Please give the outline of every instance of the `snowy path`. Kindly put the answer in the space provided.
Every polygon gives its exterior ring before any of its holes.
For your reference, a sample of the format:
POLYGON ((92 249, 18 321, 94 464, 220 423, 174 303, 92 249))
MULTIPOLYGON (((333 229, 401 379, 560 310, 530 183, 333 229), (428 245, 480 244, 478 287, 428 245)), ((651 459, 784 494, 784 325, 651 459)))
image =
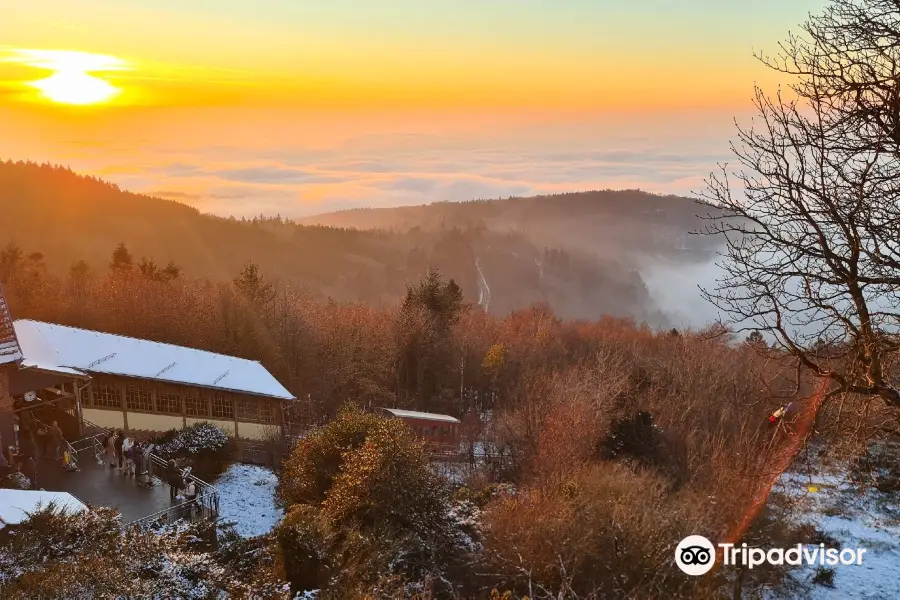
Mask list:
POLYGON ((478 304, 484 308, 485 312, 489 312, 489 306, 491 298, 490 288, 480 266, 480 259, 476 258, 475 265, 479 275, 480 280, 479 291, 479 300, 478 304))

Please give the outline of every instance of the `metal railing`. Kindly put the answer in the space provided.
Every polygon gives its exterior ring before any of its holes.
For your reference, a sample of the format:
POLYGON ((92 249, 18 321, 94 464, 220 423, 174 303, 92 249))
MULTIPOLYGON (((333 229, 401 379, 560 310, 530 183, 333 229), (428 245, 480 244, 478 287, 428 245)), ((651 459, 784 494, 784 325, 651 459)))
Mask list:
POLYGON ((94 432, 70 444, 76 452, 81 452, 87 450, 92 451, 94 457, 98 462, 102 462, 105 451, 103 442, 108 435, 113 431, 97 425, 83 418, 82 422, 85 430, 90 429, 94 432))
MULTIPOLYGON (((186 471, 181 471, 180 473, 186 486, 192 482, 195 487, 196 495, 194 499, 185 501, 169 508, 128 523, 145 529, 172 525, 180 521, 213 520, 217 518, 219 513, 219 494, 216 488, 186 471)), ((158 469, 163 473, 168 468, 167 461, 152 453, 147 454, 150 476, 163 481, 162 477, 153 473, 158 469)))
MULTIPOLYGON (((195 498, 127 523, 126 526, 135 525, 143 529, 150 529, 172 525, 181 521, 216 519, 219 513, 219 492, 214 486, 198 478, 187 471, 180 472, 185 485, 193 482, 196 492, 195 498)), ((87 431, 92 429, 93 433, 75 442, 73 448, 76 451, 92 450, 96 459, 102 462, 105 449, 103 442, 113 431, 86 420, 82 420, 87 431)), ((156 480, 161 483, 168 483, 164 475, 168 466, 166 460, 150 451, 145 456, 145 465, 148 481, 156 480)))

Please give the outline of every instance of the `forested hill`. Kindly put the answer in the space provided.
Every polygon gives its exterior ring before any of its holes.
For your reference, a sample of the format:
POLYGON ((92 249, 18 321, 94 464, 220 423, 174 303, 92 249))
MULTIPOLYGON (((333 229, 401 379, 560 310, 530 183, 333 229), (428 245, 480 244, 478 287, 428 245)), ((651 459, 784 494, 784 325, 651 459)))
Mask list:
MULTIPOLYGON (((112 184, 59 167, 22 162, 0 162, 0 247, 15 244, 24 257, 36 253, 47 269, 64 274, 82 259, 94 272, 106 272, 113 249, 123 242, 136 260, 147 258, 162 266, 174 261, 185 277, 230 282, 247 262, 254 262, 265 277, 288 281, 334 299, 372 302, 395 301, 432 266, 459 283, 468 302, 484 301, 491 312, 502 313, 547 301, 561 317, 592 318, 607 314, 660 322, 658 311, 628 254, 630 246, 623 245, 616 255, 586 252, 571 245, 544 243, 518 225, 544 211, 548 223, 556 213, 559 226, 578 220, 576 206, 593 203, 591 194, 501 201, 429 206, 408 210, 410 214, 428 214, 436 210, 472 215, 472 219, 443 220, 437 229, 423 227, 365 230, 288 222, 276 217, 245 220, 213 216, 176 202, 125 191, 112 184), (473 208, 484 213, 484 220, 475 219, 473 208)), ((664 228, 648 225, 643 237, 654 240, 652 231, 686 231, 690 204, 681 199, 677 212, 657 212, 670 199, 627 192, 628 206, 620 216, 608 215, 601 224, 604 232, 620 221, 624 231, 645 218, 650 223, 665 222, 664 228)), ((658 248, 677 248, 678 236, 658 244, 658 248)), ((607 235, 588 236, 599 242, 607 235)), ((343 225, 360 226, 347 220, 343 225)))
POLYGON ((364 208, 329 213, 302 219, 300 223, 364 229, 387 229, 405 231, 416 228, 435 230, 457 227, 482 227, 496 231, 515 231, 526 236, 538 245, 563 247, 620 259, 624 256, 643 255, 660 255, 671 258, 673 253, 681 253, 688 263, 718 246, 718 240, 710 237, 690 235, 708 224, 702 217, 717 213, 714 208, 698 204, 695 200, 671 195, 663 196, 636 190, 606 190, 543 196, 462 202, 440 202, 427 205, 390 208, 364 208))

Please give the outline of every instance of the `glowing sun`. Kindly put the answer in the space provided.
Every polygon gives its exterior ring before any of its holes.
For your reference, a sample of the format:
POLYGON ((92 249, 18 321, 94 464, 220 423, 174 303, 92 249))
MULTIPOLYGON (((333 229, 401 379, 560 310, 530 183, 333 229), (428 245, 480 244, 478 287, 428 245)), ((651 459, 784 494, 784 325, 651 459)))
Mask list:
POLYGON ((109 102, 119 94, 121 90, 93 73, 127 70, 126 62, 112 56, 72 51, 48 50, 18 50, 13 60, 28 66, 53 71, 51 75, 43 79, 27 82, 27 85, 37 89, 45 99, 56 103, 74 105, 91 105, 109 102))

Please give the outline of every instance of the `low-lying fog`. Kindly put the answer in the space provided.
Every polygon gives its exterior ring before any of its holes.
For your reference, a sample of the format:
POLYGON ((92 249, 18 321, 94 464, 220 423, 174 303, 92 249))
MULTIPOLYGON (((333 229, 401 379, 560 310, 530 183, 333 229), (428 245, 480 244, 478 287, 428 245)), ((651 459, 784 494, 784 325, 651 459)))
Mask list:
POLYGON ((720 313, 714 306, 702 297, 700 288, 713 289, 721 272, 716 260, 711 260, 707 262, 689 265, 664 262, 656 262, 642 266, 640 272, 653 299, 661 312, 665 314, 672 326, 680 329, 689 328, 701 328, 715 322, 719 317, 720 313))

